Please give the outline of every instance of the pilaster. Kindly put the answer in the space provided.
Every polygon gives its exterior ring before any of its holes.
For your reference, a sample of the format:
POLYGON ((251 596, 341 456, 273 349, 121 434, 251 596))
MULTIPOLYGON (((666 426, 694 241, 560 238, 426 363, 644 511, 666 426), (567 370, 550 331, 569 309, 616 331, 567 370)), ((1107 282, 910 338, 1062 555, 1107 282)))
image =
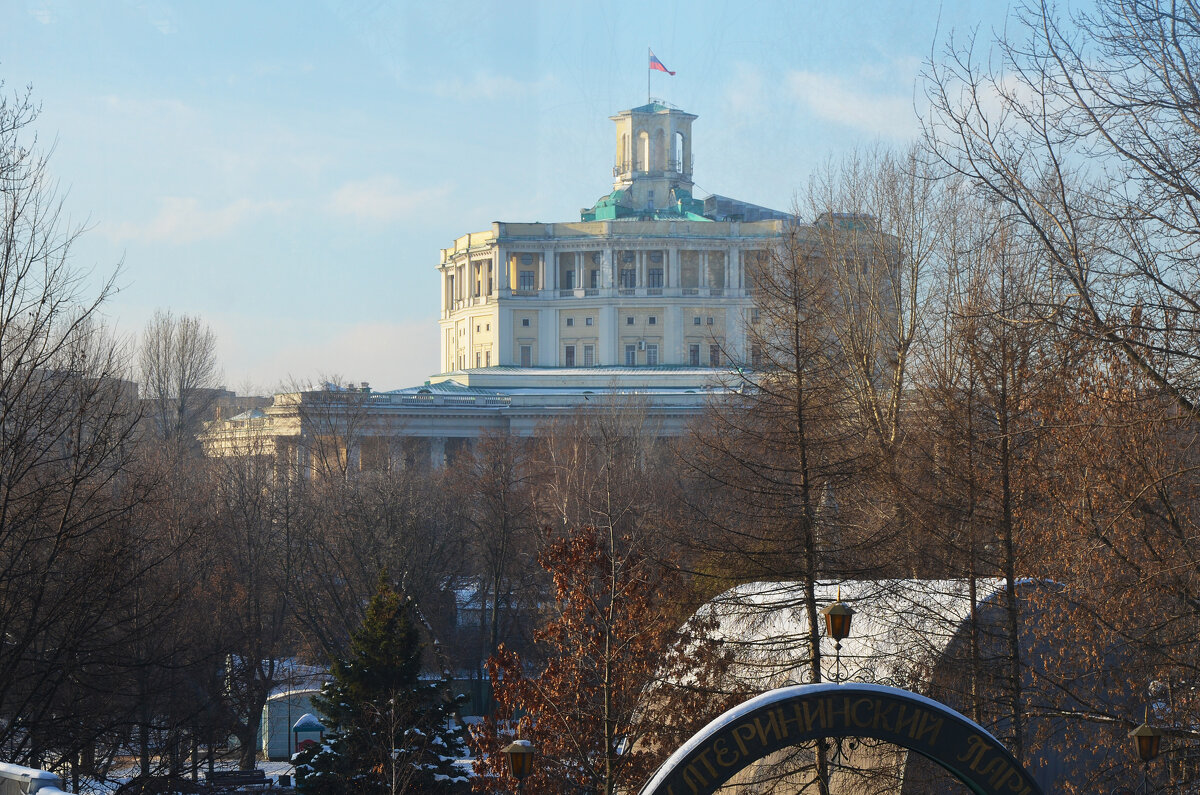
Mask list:
POLYGON ((558 366, 559 360, 558 352, 559 344, 558 313, 557 308, 543 308, 539 310, 538 331, 538 353, 536 365, 542 367, 551 367, 558 366))
POLYGON ((681 307, 674 304, 666 306, 666 315, 664 319, 666 324, 664 344, 665 348, 663 360, 663 364, 686 364, 682 349, 682 324, 681 307))
POLYGON ((599 363, 604 366, 610 366, 623 363, 623 352, 619 352, 618 339, 620 331, 616 304, 610 302, 600 307, 597 322, 599 326, 599 363))

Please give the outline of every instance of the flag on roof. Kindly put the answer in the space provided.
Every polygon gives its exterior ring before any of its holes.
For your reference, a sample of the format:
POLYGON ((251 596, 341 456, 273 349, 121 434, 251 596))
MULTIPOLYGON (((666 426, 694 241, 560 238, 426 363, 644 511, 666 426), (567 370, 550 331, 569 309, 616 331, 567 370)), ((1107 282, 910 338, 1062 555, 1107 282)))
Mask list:
POLYGON ((661 71, 673 76, 677 73, 676 72, 668 70, 665 66, 654 54, 651 49, 649 52, 649 69, 661 71))

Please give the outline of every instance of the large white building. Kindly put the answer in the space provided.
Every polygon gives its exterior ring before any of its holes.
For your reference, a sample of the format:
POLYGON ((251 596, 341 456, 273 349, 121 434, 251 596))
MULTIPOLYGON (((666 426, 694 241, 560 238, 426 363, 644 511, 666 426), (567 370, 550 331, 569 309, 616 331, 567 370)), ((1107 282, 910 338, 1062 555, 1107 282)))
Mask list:
POLYGON ((494 222, 490 229, 462 236, 441 253, 441 366, 446 373, 473 371, 498 365, 531 368, 653 367, 665 365, 724 369, 731 361, 748 362, 752 356, 745 343, 744 326, 752 320, 753 272, 768 256, 788 215, 716 196, 702 202, 692 197, 691 129, 695 116, 657 102, 614 115, 616 142, 613 190, 571 223, 494 222))
POLYGON ((210 424, 204 442, 213 454, 246 451, 250 439, 268 439, 302 457, 310 454, 301 440, 327 438, 352 420, 358 437, 337 454, 349 466, 387 466, 399 459, 426 458, 439 466, 452 450, 487 432, 532 435, 544 422, 614 398, 635 401, 657 434, 678 434, 705 409, 711 395, 728 389, 734 366, 753 368, 759 355, 746 341, 746 324, 755 322, 753 277, 791 220, 788 214, 716 195, 700 200, 692 196, 692 124, 697 117, 657 101, 616 114, 613 189, 581 213, 580 220, 558 223, 494 222, 489 229, 460 236, 440 257, 441 372, 419 386, 387 392, 325 390, 276 395, 271 405, 210 424))

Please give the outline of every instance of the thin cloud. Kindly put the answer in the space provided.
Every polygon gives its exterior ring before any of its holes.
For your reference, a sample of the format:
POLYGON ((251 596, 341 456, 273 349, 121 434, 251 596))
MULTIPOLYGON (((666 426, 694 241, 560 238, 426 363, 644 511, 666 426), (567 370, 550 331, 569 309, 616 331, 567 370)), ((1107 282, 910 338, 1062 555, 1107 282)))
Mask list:
POLYGON ((522 81, 509 76, 477 71, 470 80, 457 79, 435 83, 432 89, 436 95, 450 98, 480 100, 510 100, 515 98, 547 92, 558 83, 553 75, 547 75, 532 81, 522 81))
POLYGON ((897 95, 870 93, 836 76, 805 71, 789 73, 786 82, 787 88, 794 98, 803 104, 819 118, 879 136, 905 139, 913 137, 919 129, 911 98, 897 95))
POLYGON ((40 0, 29 6, 28 13, 38 22, 43 25, 47 25, 54 24, 58 19, 58 11, 49 0, 40 0))
POLYGON ((131 240, 183 243, 222 237, 256 217, 266 214, 277 214, 288 206, 288 202, 272 201, 256 201, 246 198, 241 198, 223 206, 214 208, 203 208, 197 199, 189 197, 170 197, 161 199, 159 213, 145 224, 124 222, 105 232, 110 239, 119 242, 131 240))
POLYGON ((375 221, 389 221, 400 220, 429 205, 443 203, 452 189, 447 185, 430 188, 408 189, 392 176, 381 176, 346 183, 334 191, 330 200, 330 209, 337 214, 375 221))

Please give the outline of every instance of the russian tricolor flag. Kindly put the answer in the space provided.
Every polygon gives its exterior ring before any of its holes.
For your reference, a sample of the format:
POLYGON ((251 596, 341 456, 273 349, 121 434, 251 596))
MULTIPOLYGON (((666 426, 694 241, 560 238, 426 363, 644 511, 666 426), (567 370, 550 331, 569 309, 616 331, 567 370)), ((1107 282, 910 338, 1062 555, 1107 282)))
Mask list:
POLYGON ((663 63, 655 56, 651 50, 649 53, 649 69, 664 72, 670 75, 674 76, 676 73, 667 69, 663 63))

